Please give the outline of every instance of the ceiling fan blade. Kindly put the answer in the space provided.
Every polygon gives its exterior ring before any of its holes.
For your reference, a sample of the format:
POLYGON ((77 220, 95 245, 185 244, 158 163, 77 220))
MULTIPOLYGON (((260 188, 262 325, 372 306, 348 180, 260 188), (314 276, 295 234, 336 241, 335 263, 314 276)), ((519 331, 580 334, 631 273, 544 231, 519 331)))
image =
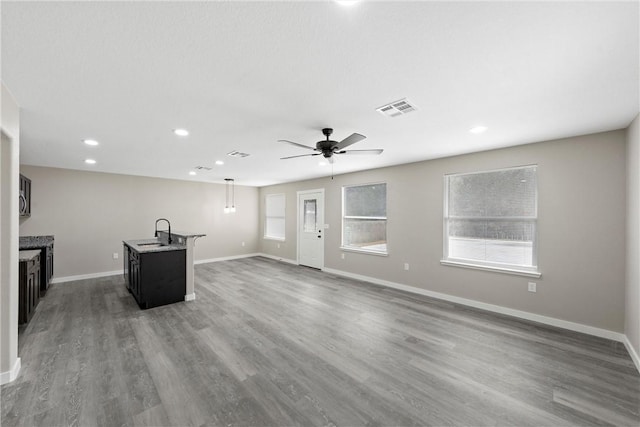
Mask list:
POLYGON ((357 155, 363 154, 367 155, 372 154, 378 155, 380 154, 385 150, 381 149, 370 149, 366 150, 345 150, 337 152, 334 154, 338 154, 357 155))
POLYGON ((366 138, 365 136, 357 133, 354 133, 348 137, 344 139, 334 146, 334 150, 341 150, 344 148, 362 140, 366 138))
POLYGON ((316 148, 314 147, 312 147, 301 144, 294 142, 286 140, 278 140, 278 142, 281 142, 286 143, 299 147, 307 149, 314 150, 315 152, 316 148))
POLYGON ((285 157, 279 158, 282 159, 288 159, 302 157, 313 156, 317 156, 321 154, 322 153, 313 153, 315 154, 310 154, 298 155, 285 157))

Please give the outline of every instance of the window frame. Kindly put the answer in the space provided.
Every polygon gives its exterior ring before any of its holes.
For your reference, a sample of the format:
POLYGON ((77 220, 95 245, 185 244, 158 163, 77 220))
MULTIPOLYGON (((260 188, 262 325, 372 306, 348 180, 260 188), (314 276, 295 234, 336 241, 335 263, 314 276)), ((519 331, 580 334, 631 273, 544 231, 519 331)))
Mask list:
POLYGON ((528 277, 539 278, 542 276, 539 267, 538 249, 539 245, 538 230, 539 208, 538 200, 539 196, 538 176, 539 165, 535 164, 524 165, 502 168, 469 172, 444 174, 443 181, 443 254, 441 261, 441 265, 453 266, 504 273, 528 277), (534 231, 532 237, 532 266, 527 266, 504 263, 497 263, 489 261, 449 257, 449 221, 451 218, 449 215, 449 178, 455 176, 476 175, 518 169, 526 169, 529 168, 535 168, 536 174, 536 184, 534 204, 535 204, 535 216, 509 217, 475 217, 455 218, 458 219, 473 219, 475 218, 488 220, 493 219, 510 221, 519 219, 533 221, 534 227, 534 231))
POLYGON ((263 239, 267 240, 271 240, 283 242, 286 240, 286 193, 272 193, 270 194, 266 194, 265 197, 264 232, 263 239), (268 235, 268 222, 269 218, 281 218, 283 222, 283 231, 284 235, 282 237, 278 236, 274 236, 268 235), (276 196, 281 197, 283 205, 282 206, 283 215, 269 215, 269 208, 268 210, 269 203, 269 199, 276 196))
POLYGON ((387 233, 388 229, 388 213, 385 217, 375 216, 345 216, 345 196, 347 188, 362 187, 381 185, 385 185, 387 192, 385 199, 385 212, 388 207, 388 182, 381 181, 377 182, 343 185, 341 189, 341 200, 342 204, 341 211, 341 240, 340 249, 343 251, 355 252, 360 253, 381 256, 388 256, 389 252, 389 246, 387 233), (382 251, 383 250, 364 249, 360 247, 345 245, 344 241, 345 233, 345 219, 385 220, 385 239, 386 250, 382 251))

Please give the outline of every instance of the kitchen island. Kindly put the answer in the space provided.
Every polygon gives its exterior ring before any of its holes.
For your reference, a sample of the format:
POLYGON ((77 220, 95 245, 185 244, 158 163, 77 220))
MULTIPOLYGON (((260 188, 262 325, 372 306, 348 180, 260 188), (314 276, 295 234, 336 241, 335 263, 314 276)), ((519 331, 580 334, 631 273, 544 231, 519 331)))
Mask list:
POLYGON ((129 291, 134 297, 140 308, 145 309, 177 302, 184 301, 186 289, 186 245, 163 244, 159 239, 124 240, 125 283, 129 291))
POLYGON ((139 306, 144 309, 182 301, 190 301, 195 299, 194 284, 193 251, 196 238, 205 236, 204 234, 187 232, 167 232, 157 230, 157 238, 123 241, 124 249, 124 258, 125 284, 136 300, 139 306))

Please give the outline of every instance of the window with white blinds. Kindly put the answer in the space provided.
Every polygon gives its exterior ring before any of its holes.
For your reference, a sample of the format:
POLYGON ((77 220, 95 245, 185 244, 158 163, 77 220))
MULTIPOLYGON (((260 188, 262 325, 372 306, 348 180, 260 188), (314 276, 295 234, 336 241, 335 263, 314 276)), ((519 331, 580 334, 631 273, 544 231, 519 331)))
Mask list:
POLYGON ((281 240, 285 240, 285 194, 268 194, 265 198, 265 232, 264 237, 270 239, 281 240))
POLYGON ((517 272, 537 272, 537 165, 473 173, 445 175, 444 250, 444 261, 456 262, 472 266, 485 267, 517 272))

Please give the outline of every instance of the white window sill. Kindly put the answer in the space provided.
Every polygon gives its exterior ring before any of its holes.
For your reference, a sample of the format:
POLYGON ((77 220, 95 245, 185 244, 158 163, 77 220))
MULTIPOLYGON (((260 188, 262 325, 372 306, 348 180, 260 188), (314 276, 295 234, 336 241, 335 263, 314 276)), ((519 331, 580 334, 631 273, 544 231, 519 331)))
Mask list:
POLYGON ((352 247, 347 247, 341 246, 340 249, 344 251, 360 253, 373 255, 380 256, 384 256, 384 257, 388 256, 388 252, 384 252, 369 250, 352 247))
POLYGON ((268 236, 264 236, 263 239, 266 240, 271 240, 281 242, 285 242, 285 238, 272 237, 268 236))
POLYGON ((527 277, 536 278, 540 278, 542 274, 537 271, 520 270, 513 268, 506 268, 482 265, 475 264, 458 261, 446 260, 440 260, 441 265, 466 268, 480 270, 502 273, 527 277))

